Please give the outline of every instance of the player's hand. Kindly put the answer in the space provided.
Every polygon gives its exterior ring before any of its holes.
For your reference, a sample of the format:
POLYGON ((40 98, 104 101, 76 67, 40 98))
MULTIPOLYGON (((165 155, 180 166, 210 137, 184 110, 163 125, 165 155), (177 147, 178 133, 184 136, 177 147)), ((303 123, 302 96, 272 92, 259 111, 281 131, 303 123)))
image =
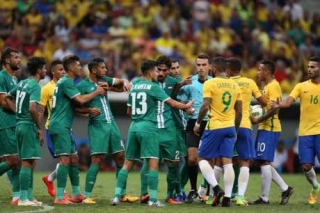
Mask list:
POLYGON ((97 86, 96 91, 98 94, 103 95, 106 93, 108 88, 100 86, 97 86))
POLYGON ((100 115, 101 112, 100 111, 98 108, 94 107, 95 108, 89 108, 89 114, 93 116, 97 116, 100 115))
POLYGON ((124 91, 129 92, 131 88, 132 84, 127 80, 125 78, 124 82, 124 86, 123 87, 124 91))
POLYGON ((188 108, 184 111, 189 115, 193 115, 195 111, 196 110, 192 107, 188 108))
POLYGON ((104 89, 106 92, 109 88, 109 84, 106 82, 98 82, 98 85, 103 88, 104 88, 104 89))
POLYGON ((37 133, 41 147, 44 143, 44 139, 43 134, 41 129, 39 129, 38 128, 37 133))
POLYGON ((253 124, 258 124, 259 122, 258 118, 250 117, 252 125, 253 124))
POLYGON ((200 136, 199 131, 200 133, 200 124, 196 123, 193 129, 195 135, 200 136))
POLYGON ((195 101, 196 100, 192 100, 190 101, 186 104, 187 108, 191 108, 193 104, 195 101))
POLYGON ((278 97, 277 100, 278 101, 271 101, 271 105, 273 109, 279 109, 280 107, 280 101, 278 97))
POLYGON ((191 81, 192 75, 191 75, 187 77, 180 83, 184 86, 185 85, 193 84, 192 83, 192 79, 191 81))

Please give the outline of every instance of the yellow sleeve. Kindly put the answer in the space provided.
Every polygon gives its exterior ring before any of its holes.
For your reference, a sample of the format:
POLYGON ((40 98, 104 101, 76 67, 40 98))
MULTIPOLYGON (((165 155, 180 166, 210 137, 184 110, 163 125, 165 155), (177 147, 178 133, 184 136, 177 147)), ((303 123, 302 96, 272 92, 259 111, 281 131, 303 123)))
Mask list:
POLYGON ((256 83, 251 78, 250 81, 250 88, 252 91, 252 96, 256 99, 260 98, 262 96, 261 92, 258 87, 256 83))
POLYGON ((210 80, 205 82, 204 81, 203 90, 203 98, 212 98, 212 89, 213 85, 210 80))
POLYGON ((300 97, 301 89, 301 83, 300 83, 298 84, 297 84, 291 92, 289 96, 290 96, 295 100, 300 97))
POLYGON ((44 108, 47 104, 49 100, 48 90, 47 87, 43 87, 41 90, 40 105, 44 106, 44 108))

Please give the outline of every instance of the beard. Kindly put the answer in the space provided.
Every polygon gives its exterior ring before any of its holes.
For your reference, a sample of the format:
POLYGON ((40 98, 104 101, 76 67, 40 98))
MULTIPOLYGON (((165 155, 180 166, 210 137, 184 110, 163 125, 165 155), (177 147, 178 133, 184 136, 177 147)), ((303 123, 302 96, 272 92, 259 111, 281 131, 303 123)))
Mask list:
POLYGON ((10 64, 10 66, 11 70, 16 71, 20 69, 20 67, 21 66, 17 65, 10 64))

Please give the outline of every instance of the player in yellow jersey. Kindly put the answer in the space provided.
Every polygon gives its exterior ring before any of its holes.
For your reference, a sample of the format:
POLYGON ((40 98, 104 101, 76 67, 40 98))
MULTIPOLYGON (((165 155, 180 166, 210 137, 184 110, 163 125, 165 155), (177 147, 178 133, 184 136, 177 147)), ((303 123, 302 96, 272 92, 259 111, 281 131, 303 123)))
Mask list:
POLYGON ((320 157, 320 117, 315 115, 320 114, 320 104, 318 99, 320 96, 320 57, 311 57, 308 63, 308 76, 310 79, 296 85, 286 100, 279 103, 275 102, 274 107, 279 108, 283 108, 290 107, 299 97, 300 101, 300 112, 299 135, 299 157, 302 168, 308 181, 313 187, 308 197, 308 204, 314 204, 317 202, 318 194, 320 190, 320 186, 316 178, 316 174, 313 168, 315 161, 315 156, 320 157))
MULTIPOLYGON (((43 119, 43 117, 45 109, 46 108, 48 116, 45 125, 45 133, 46 143, 49 151, 54 158, 55 158, 54 154, 53 145, 51 141, 50 136, 48 129, 49 122, 52 109, 53 95, 56 83, 65 73, 65 72, 62 61, 60 60, 55 60, 51 62, 51 66, 50 67, 52 76, 52 80, 45 85, 41 90, 40 106, 40 110, 41 122, 43 119)), ((53 197, 55 197, 55 190, 53 182, 56 178, 57 169, 59 165, 59 163, 58 163, 55 170, 50 173, 50 174, 43 177, 42 179, 45 184, 46 184, 48 193, 53 197)))
POLYGON ((282 191, 280 204, 284 206, 288 202, 290 197, 294 192, 293 188, 287 185, 278 173, 270 164, 274 160, 274 156, 275 150, 277 146, 279 137, 281 132, 281 126, 280 121, 278 117, 278 110, 275 110, 272 106, 272 102, 275 101, 280 100, 282 95, 281 87, 275 78, 274 79, 275 66, 274 62, 268 60, 264 60, 260 62, 257 73, 259 80, 263 82, 265 86, 264 87, 262 93, 267 102, 267 106, 265 107, 267 112, 260 118, 251 118, 252 123, 255 124, 259 123, 259 125, 255 143, 256 153, 255 159, 259 164, 261 169, 262 187, 262 194, 253 204, 269 204, 269 194, 272 180, 280 187, 282 191))
POLYGON ((201 138, 198 151, 199 161, 198 165, 203 175, 209 184, 213 187, 214 195, 212 206, 216 206, 220 203, 220 199, 225 195, 222 201, 222 207, 229 207, 233 183, 235 175, 232 165, 232 159, 234 147, 236 139, 236 133, 240 124, 242 116, 242 110, 241 91, 237 83, 227 77, 226 70, 226 61, 223 57, 218 57, 213 60, 212 68, 215 75, 214 79, 207 80, 204 84, 203 89, 203 101, 194 129, 194 134, 199 134, 200 124, 207 113, 209 112, 209 118, 204 132, 201 138), (222 162, 224 171, 224 176, 225 194, 221 189, 216 180, 214 171, 211 164, 213 159, 218 159, 222 162))
POLYGON ((252 97, 254 97, 262 106, 266 106, 266 101, 262 95, 256 83, 251 79, 241 76, 241 70, 242 66, 240 60, 236 58, 230 58, 226 60, 227 64, 227 70, 228 76, 238 84, 241 90, 242 96, 242 118, 240 126, 237 133, 237 142, 235 146, 235 149, 238 155, 238 156, 233 158, 238 158, 238 163, 240 167, 239 178, 236 178, 234 185, 238 183, 238 191, 236 191, 237 195, 237 205, 243 206, 247 206, 248 204, 244 197, 245 192, 248 184, 249 178, 249 170, 250 162, 254 157, 255 154, 253 137, 252 126, 250 118, 250 106, 252 97))

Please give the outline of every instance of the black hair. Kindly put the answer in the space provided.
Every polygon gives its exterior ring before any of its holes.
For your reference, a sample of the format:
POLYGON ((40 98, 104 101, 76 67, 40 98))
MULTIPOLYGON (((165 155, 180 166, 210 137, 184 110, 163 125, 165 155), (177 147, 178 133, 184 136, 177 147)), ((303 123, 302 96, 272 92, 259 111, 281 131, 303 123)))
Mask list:
POLYGON ((225 72, 226 70, 227 62, 226 64, 226 59, 222 57, 215 57, 215 59, 214 57, 212 61, 212 65, 216 70, 217 68, 218 72, 225 72))
POLYGON ((197 59, 207 59, 209 64, 211 64, 211 62, 212 62, 210 57, 208 55, 204 54, 201 54, 197 56, 197 59))
POLYGON ((149 71, 153 69, 157 66, 157 62, 152 60, 147 60, 143 62, 141 66, 141 71, 143 75, 146 75, 149 71))
POLYGON ((163 64, 165 64, 168 68, 169 70, 171 67, 171 59, 168 57, 164 55, 163 55, 159 57, 158 57, 156 61, 157 65, 157 66, 163 64))
POLYGON ((42 68, 46 63, 45 59, 42 57, 31 57, 28 59, 27 66, 27 71, 32 75, 33 75, 37 74, 38 70, 38 69, 42 69, 42 68))
POLYGON ((63 66, 66 71, 69 71, 70 65, 71 65, 80 60, 80 58, 76 55, 67 55, 69 56, 65 56, 62 61, 63 62, 63 66))
POLYGON ((101 58, 95 58, 91 60, 88 65, 89 72, 92 72, 92 69, 96 68, 100 63, 104 63, 104 60, 101 58))
POLYGON ((242 68, 241 61, 237 58, 233 58, 235 57, 226 59, 226 68, 231 70, 231 71, 236 73, 240 73, 240 72, 242 68))
POLYGON ((20 52, 16 49, 9 47, 5 48, 4 48, 1 53, 1 64, 2 66, 5 65, 5 61, 6 59, 11 57, 11 53, 18 53, 20 52))
POLYGON ((266 67, 267 70, 271 72, 272 76, 275 72, 275 63, 273 61, 269 60, 263 60, 259 63, 262 64, 266 67))

